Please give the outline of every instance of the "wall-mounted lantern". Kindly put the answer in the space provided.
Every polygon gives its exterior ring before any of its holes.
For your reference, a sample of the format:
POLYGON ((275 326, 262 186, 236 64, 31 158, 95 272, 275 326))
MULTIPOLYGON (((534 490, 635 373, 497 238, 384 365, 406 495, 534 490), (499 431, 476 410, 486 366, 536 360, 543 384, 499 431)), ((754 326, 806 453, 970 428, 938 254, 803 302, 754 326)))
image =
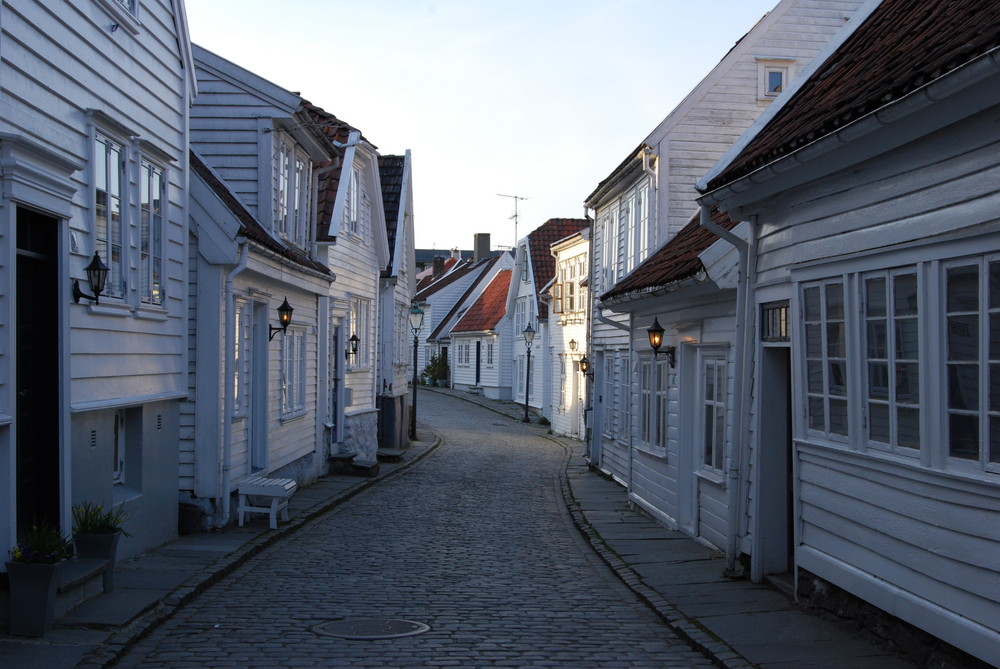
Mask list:
POLYGON ((579 360, 580 371, 587 377, 593 376, 590 368, 590 362, 587 356, 585 355, 579 360))
MULTIPOLYGON (((653 350, 655 359, 659 352, 663 342, 664 328, 658 323, 658 318, 654 318, 654 323, 647 329, 648 337, 650 345, 653 350)), ((668 362, 671 368, 674 368, 676 360, 676 346, 667 346, 664 350, 667 356, 668 362)))
POLYGON ((571 339, 568 343, 570 350, 574 352, 576 351, 578 347, 578 343, 575 339, 571 339))
POLYGON ((345 353, 345 357, 349 357, 352 355, 356 356, 358 352, 359 348, 359 343, 360 341, 357 334, 352 334, 348 341, 349 341, 349 349, 345 353))
POLYGON ((269 341, 271 341, 278 332, 285 332, 291 322, 293 309, 289 304, 286 297, 277 309, 280 327, 277 327, 269 325, 269 341))
POLYGON ((87 276, 87 280, 92 294, 88 295, 81 290, 77 280, 73 280, 73 289, 72 294, 74 303, 78 303, 81 298, 92 300, 95 304, 99 304, 99 296, 104 290, 110 269, 100 258, 99 253, 95 252, 94 256, 90 263, 84 268, 87 276))

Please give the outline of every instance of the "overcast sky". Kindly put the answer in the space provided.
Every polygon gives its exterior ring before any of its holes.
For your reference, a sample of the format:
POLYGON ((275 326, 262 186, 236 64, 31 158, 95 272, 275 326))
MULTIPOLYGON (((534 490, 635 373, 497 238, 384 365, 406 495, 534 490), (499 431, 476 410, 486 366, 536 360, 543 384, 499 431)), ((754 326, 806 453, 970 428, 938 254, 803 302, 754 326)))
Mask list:
POLYGON ((490 232, 494 248, 515 244, 514 199, 497 195, 519 195, 517 237, 521 237, 551 218, 584 216, 583 201, 778 0, 280 0, 187 0, 192 41, 305 98, 361 130, 382 154, 412 153, 417 248, 472 248, 473 233, 490 232))

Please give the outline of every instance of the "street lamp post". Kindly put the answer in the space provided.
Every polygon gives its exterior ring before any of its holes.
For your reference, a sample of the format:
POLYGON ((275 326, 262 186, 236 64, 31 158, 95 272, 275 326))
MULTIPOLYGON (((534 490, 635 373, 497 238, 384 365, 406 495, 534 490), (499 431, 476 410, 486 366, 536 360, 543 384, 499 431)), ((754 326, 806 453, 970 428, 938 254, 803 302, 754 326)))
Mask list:
POLYGON ((416 418, 418 373, 417 369, 418 363, 418 335, 422 325, 424 313, 415 301, 411 306, 409 314, 409 320, 410 326, 413 336, 413 359, 411 412, 410 416, 409 437, 412 440, 416 440, 417 436, 416 431, 416 418))
POLYGON ((525 390, 524 413, 523 422, 528 423, 530 420, 528 406, 530 387, 531 359, 531 348, 535 332, 530 323, 529 323, 523 332, 527 352, 526 369, 525 390))

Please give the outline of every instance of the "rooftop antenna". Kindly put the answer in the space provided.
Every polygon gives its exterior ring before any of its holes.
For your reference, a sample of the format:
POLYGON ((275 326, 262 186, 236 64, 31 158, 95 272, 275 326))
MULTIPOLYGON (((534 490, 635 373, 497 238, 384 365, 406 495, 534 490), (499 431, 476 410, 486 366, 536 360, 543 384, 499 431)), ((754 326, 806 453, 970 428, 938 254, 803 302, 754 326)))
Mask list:
POLYGON ((511 198, 514 200, 514 215, 511 217, 514 221, 514 234, 515 236, 513 248, 516 248, 518 241, 517 233, 518 213, 518 201, 529 199, 526 197, 514 195, 497 194, 497 196, 511 198))

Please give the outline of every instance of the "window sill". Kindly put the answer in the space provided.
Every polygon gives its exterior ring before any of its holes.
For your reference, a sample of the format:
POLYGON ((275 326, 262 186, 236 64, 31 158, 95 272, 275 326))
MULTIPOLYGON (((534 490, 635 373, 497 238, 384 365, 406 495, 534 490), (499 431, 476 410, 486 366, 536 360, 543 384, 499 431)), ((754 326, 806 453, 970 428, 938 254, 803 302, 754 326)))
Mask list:
POLYGON ((169 317, 167 310, 157 305, 142 306, 136 311, 135 316, 138 319, 163 322, 167 321, 169 317))
POLYGON ((647 456, 663 460, 664 462, 668 461, 668 454, 666 448, 659 448, 640 444, 634 446, 635 450, 642 453, 647 456))
POLYGON ((296 412, 283 415, 278 419, 282 424, 300 419, 307 415, 307 412, 303 409, 296 412))
POLYGON ((116 21, 117 25, 124 29, 132 35, 138 35, 141 29, 141 25, 136 16, 132 14, 116 0, 97 0, 97 4, 116 21))
POLYGON ((97 304, 91 303, 86 308, 89 313, 95 315, 109 316, 123 318, 130 317, 133 313, 131 306, 122 303, 101 303, 97 304))
POLYGON ((726 489, 725 478, 722 473, 711 470, 702 469, 695 472, 695 476, 705 481, 718 486, 723 489, 726 489))

